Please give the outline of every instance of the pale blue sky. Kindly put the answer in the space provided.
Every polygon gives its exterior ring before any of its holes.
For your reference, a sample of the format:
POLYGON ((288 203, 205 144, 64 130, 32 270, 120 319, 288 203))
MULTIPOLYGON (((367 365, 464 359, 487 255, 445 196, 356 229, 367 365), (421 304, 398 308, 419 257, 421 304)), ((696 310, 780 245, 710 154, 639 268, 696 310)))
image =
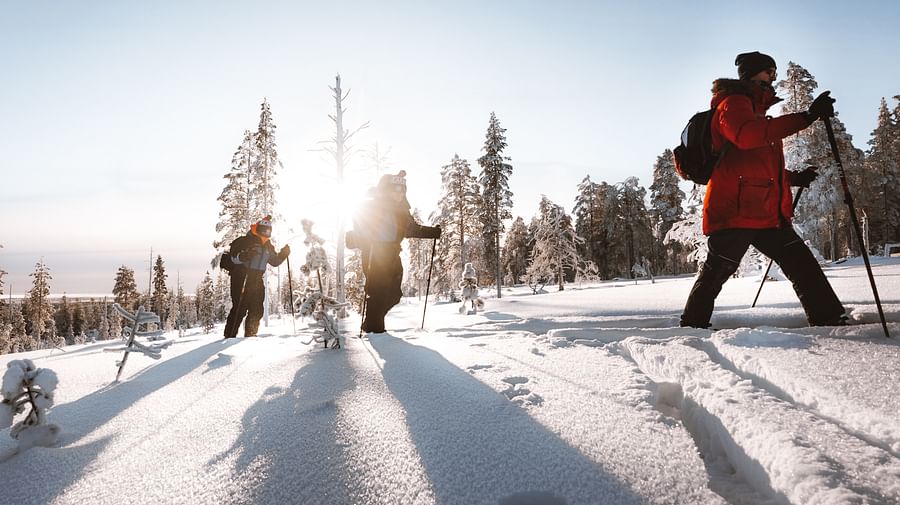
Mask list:
MULTIPOLYGON (((410 200, 427 215, 437 199, 440 169, 456 153, 470 161, 475 172, 490 112, 495 111, 507 132, 514 171, 509 183, 516 200, 515 214, 531 218, 542 193, 571 210, 575 187, 584 175, 614 183, 634 174, 648 187, 655 157, 674 145, 688 116, 707 105, 711 80, 735 74, 734 55, 755 49, 773 55, 782 71, 791 60, 806 67, 838 100, 836 107, 859 148, 865 148, 881 98, 900 94, 900 71, 896 62, 900 8, 895 2, 745 2, 741 3, 637 2, 264 2, 0 1, 0 245, 0 264, 15 295, 30 288, 29 274, 42 255, 52 271, 54 293, 109 292, 119 264, 134 268, 145 286, 151 247, 166 260, 172 284, 178 270, 187 291, 192 291, 207 268, 219 209, 216 199, 243 131, 256 128, 261 99, 269 99, 277 126, 277 140, 282 161, 280 203, 287 222, 299 229, 300 217, 318 218, 323 236, 329 227, 320 210, 337 202, 324 196, 330 166, 314 148, 331 134, 332 86, 336 72, 351 90, 346 121, 351 126, 372 122, 355 140, 358 148, 390 147, 390 166, 409 172, 410 200)), ((368 167, 364 156, 355 157, 354 169, 368 167)))

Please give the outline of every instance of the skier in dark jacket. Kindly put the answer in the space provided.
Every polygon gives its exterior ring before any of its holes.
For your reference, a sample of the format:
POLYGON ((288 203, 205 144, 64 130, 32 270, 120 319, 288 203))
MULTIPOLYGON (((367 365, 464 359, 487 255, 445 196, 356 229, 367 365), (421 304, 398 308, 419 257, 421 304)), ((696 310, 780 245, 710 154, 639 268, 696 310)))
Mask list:
POLYGON ((410 212, 410 206, 406 197, 405 171, 401 171, 396 175, 384 174, 376 187, 370 190, 371 199, 363 203, 354 218, 354 230, 347 234, 347 247, 361 249, 363 269, 366 278, 365 293, 367 299, 364 319, 360 328, 366 333, 381 333, 385 331, 384 318, 388 311, 400 301, 403 270, 400 257, 401 242, 405 237, 437 239, 441 234, 440 227, 423 226, 415 222, 410 212))
POLYGON ((713 151, 722 151, 726 141, 732 145, 713 172, 707 186, 703 209, 703 231, 708 237, 708 254, 687 301, 681 320, 681 326, 709 328, 715 300, 726 280, 733 275, 750 245, 774 260, 792 283, 811 325, 838 325, 844 323, 844 309, 811 252, 791 226, 792 210, 791 186, 808 187, 817 175, 813 167, 799 173, 785 170, 782 139, 808 127, 819 118, 834 116, 833 100, 827 91, 815 99, 807 112, 787 114, 774 118, 765 115, 767 109, 779 101, 772 85, 776 77, 775 59, 758 52, 738 54, 736 63, 740 79, 719 79, 713 83, 712 107, 716 107, 711 126, 713 151))
POLYGON ((228 315, 224 333, 225 338, 235 338, 245 314, 244 333, 245 337, 252 337, 257 335, 260 320, 263 314, 263 306, 265 295, 263 276, 268 265, 278 266, 290 255, 290 247, 286 245, 277 253, 270 239, 272 228, 270 215, 251 225, 249 233, 232 241, 229 251, 222 257, 222 267, 229 271, 231 278, 230 284, 232 307, 228 315))

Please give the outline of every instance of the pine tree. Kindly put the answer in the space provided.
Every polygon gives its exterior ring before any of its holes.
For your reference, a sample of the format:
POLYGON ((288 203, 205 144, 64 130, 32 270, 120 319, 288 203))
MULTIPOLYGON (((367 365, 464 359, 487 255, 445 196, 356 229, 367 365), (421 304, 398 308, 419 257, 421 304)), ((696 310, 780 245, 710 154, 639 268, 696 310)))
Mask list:
POLYGON ((865 163, 865 178, 868 183, 866 193, 871 203, 869 217, 878 238, 877 243, 883 244, 894 241, 896 226, 900 221, 900 194, 900 161, 895 150, 897 126, 887 106, 887 101, 883 97, 880 104, 877 125, 868 142, 869 148, 865 163))
POLYGON ((123 338, 122 320, 117 311, 113 307, 113 306, 109 304, 107 318, 109 322, 109 333, 110 339, 119 339, 123 338))
POLYGON ((206 275, 197 289, 196 301, 198 317, 199 321, 203 328, 204 332, 209 333, 214 329, 216 321, 215 316, 215 297, 213 281, 211 276, 207 270, 206 275))
POLYGON ((654 260, 659 261, 671 257, 671 270, 673 275, 677 273, 676 264, 677 251, 669 251, 667 246, 663 242, 668 232, 676 222, 682 219, 683 209, 682 205, 686 195, 679 187, 679 179, 674 169, 673 154, 670 149, 666 149, 657 159, 653 172, 653 183, 650 187, 650 216, 653 224, 652 231, 658 245, 657 248, 660 252, 654 260))
POLYGON ((4 290, 4 282, 3 277, 8 273, 0 268, 0 320, 1 322, 5 316, 6 318, 7 312, 6 302, 3 298, 4 290))
POLYGON ((579 247, 579 253, 582 258, 588 261, 593 261, 597 242, 597 216, 600 206, 597 200, 597 184, 591 180, 590 175, 586 175, 578 185, 573 211, 575 218, 575 231, 584 241, 579 247))
POLYGON ((607 195, 605 224, 609 236, 618 237, 618 247, 614 248, 610 245, 607 250, 616 260, 615 267, 618 272, 627 276, 632 276, 631 267, 643 256, 653 256, 652 244, 653 240, 649 224, 650 220, 645 204, 646 190, 640 184, 636 177, 629 177, 624 182, 617 184, 613 190, 607 195))
POLYGON ((543 195, 539 208, 539 217, 535 234, 535 242, 530 264, 526 274, 532 281, 555 279, 559 290, 564 290, 564 284, 567 270, 574 272, 578 266, 578 255, 576 246, 582 239, 576 235, 571 219, 561 206, 555 204, 543 195))
POLYGON ((503 221, 511 218, 512 194, 508 186, 508 179, 512 172, 512 165, 505 162, 511 159, 502 154, 507 145, 505 134, 506 129, 502 128, 496 116, 492 111, 490 118, 483 149, 485 154, 477 160, 482 169, 479 179, 482 199, 481 206, 482 235, 486 267, 484 271, 485 283, 496 282, 497 288, 497 298, 501 297, 502 276, 500 261, 500 236, 504 230, 503 221))
POLYGON ((470 251, 473 237, 480 231, 478 216, 480 197, 476 180, 467 161, 454 154, 450 164, 443 166, 441 171, 442 183, 442 191, 434 221, 442 227, 442 235, 440 240, 441 256, 445 268, 444 272, 449 274, 448 282, 454 286, 460 280, 464 264, 472 261, 474 257, 480 257, 477 251, 470 251))
POLYGON ((261 105, 261 110, 258 129, 255 136, 255 148, 257 156, 255 162, 251 167, 252 176, 250 193, 251 197, 251 216, 263 216, 270 215, 276 218, 276 202, 275 193, 279 187, 276 181, 277 169, 283 167, 277 153, 275 138, 275 125, 268 102, 264 100, 261 105))
POLYGON ((179 331, 179 335, 181 335, 183 331, 190 327, 191 322, 188 316, 189 312, 188 304, 183 289, 179 281, 177 288, 176 294, 174 298, 175 302, 175 308, 176 312, 174 317, 176 329, 179 331))
MULTIPOLYGON (((409 238, 407 245, 407 249, 409 256, 409 262, 406 271, 406 294, 414 293, 420 297, 424 296, 429 273, 431 248, 433 241, 428 239, 409 238)), ((437 295, 447 295, 451 290, 449 272, 443 267, 444 261, 442 254, 446 253, 445 243, 442 236, 437 245, 435 264, 441 267, 436 269, 432 272, 430 293, 437 295)), ((412 215, 416 222, 421 222, 420 211, 414 208, 412 215)))
POLYGON ((26 330, 26 323, 25 316, 26 312, 24 303, 12 307, 11 325, 10 336, 11 334, 10 348, 10 352, 20 352, 33 347, 29 347, 31 340, 26 330))
POLYGON ((512 285, 521 283, 524 279, 531 254, 531 245, 529 241, 528 229, 522 217, 517 217, 513 222, 507 234, 503 250, 503 260, 504 281, 508 284, 512 285))
POLYGON ((230 171, 223 176, 227 182, 218 199, 222 207, 219 213, 219 221, 216 226, 216 232, 221 234, 220 238, 213 242, 214 247, 219 250, 225 250, 233 241, 246 233, 252 223, 251 205, 252 199, 251 191, 253 187, 253 172, 251 168, 257 158, 255 134, 249 130, 244 133, 244 139, 232 157, 232 165, 230 171))
POLYGON ((55 345, 56 335, 52 314, 53 309, 49 299, 50 291, 50 282, 52 278, 49 267, 41 260, 35 265, 35 271, 29 275, 32 279, 33 284, 28 296, 29 302, 29 319, 31 323, 31 331, 32 341, 26 350, 41 348, 44 342, 55 345))
POLYGON ((663 245, 680 245, 688 253, 684 260, 689 263, 693 263, 697 269, 705 259, 707 251, 707 241, 702 232, 702 206, 705 195, 706 186, 694 185, 693 189, 687 200, 687 209, 682 219, 674 223, 663 239, 663 245))
POLYGON ((102 302, 103 303, 98 304, 101 314, 98 325, 98 333, 97 340, 107 340, 111 338, 110 327, 109 306, 105 297, 102 302))
POLYGON ((54 316, 56 328, 56 334, 64 337, 67 345, 74 344, 74 339, 75 335, 74 326, 73 308, 69 302, 67 296, 64 294, 61 299, 54 316))
MULTIPOLYGON (((848 238, 842 240, 839 236, 839 231, 842 227, 847 231, 846 211, 843 207, 843 194, 840 188, 838 168, 832 155, 823 122, 819 120, 808 128, 784 139, 786 169, 795 171, 802 170, 809 166, 818 166, 818 177, 802 195, 795 212, 794 223, 805 238, 811 241, 815 248, 827 252, 832 260, 839 255, 840 244, 849 244, 851 240, 848 233, 843 234, 848 238)), ((790 62, 785 79, 778 83, 778 87, 788 93, 782 105, 782 113, 801 112, 807 110, 812 101, 818 85, 813 76, 800 65, 790 62)), ((839 119, 833 116, 832 122, 841 153, 841 158, 849 176, 854 178, 854 186, 859 183, 862 155, 852 144, 852 139, 839 119)), ((864 199, 858 203, 865 207, 864 199)))
POLYGON ((324 239, 311 230, 315 223, 308 219, 303 219, 301 223, 305 236, 304 243, 307 248, 306 262, 301 266, 301 272, 308 277, 315 287, 315 289, 320 289, 323 295, 330 295, 331 286, 329 282, 331 270, 331 264, 329 260, 327 252, 323 246, 324 239))
POLYGON ((114 286, 112 290, 114 297, 114 301, 127 310, 135 310, 140 297, 138 292, 133 270, 122 264, 117 272, 114 286))
POLYGON ((230 309, 230 277, 223 272, 219 271, 216 278, 214 286, 214 308, 215 320, 219 322, 223 322, 227 319, 227 315, 230 309))
POLYGON ((150 304, 150 310, 160 317, 161 325, 164 324, 167 318, 167 300, 168 290, 166 284, 167 275, 165 270, 165 266, 161 255, 158 255, 153 268, 153 289, 150 304))

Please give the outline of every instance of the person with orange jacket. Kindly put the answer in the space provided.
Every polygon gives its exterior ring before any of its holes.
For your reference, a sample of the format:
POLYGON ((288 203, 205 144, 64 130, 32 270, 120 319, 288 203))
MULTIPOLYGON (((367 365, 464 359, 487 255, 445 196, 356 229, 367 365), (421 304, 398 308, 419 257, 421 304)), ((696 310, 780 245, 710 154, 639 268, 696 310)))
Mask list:
POLYGON ((268 265, 278 266, 290 255, 290 248, 287 244, 277 253, 270 239, 272 228, 272 217, 268 215, 252 225, 248 233, 234 240, 230 245, 229 251, 221 257, 221 266, 230 273, 231 278, 230 287, 232 307, 228 315, 224 332, 224 338, 235 338, 246 314, 244 325, 244 337, 257 336, 260 320, 263 316, 265 292, 263 277, 268 265))
POLYGON ((778 75, 773 57, 757 52, 738 54, 735 62, 740 79, 718 79, 713 84, 711 106, 716 109, 712 119, 711 132, 713 151, 726 153, 713 171, 707 186, 703 209, 703 233, 708 236, 708 253, 686 303, 681 319, 681 326, 709 328, 715 300, 725 282, 736 272, 743 256, 751 245, 777 263, 791 282, 811 325, 845 325, 844 310, 813 254, 790 225, 793 216, 791 186, 808 187, 817 175, 814 166, 800 172, 787 171, 785 167, 782 139, 808 127, 820 118, 834 116, 833 99, 827 90, 817 97, 806 112, 786 114, 775 118, 766 115, 767 109, 780 101, 772 85, 778 75))

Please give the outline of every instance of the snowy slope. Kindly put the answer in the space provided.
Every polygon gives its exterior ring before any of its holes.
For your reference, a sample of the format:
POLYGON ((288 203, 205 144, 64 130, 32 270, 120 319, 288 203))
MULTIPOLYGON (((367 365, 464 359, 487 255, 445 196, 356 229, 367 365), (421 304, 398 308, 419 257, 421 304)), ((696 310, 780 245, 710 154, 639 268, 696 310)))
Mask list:
MULTIPOLYGON (((420 331, 421 301, 407 299, 388 316, 389 333, 361 340, 351 336, 339 352, 302 344, 316 331, 298 321, 296 337, 288 320, 267 328, 268 337, 222 341, 218 335, 189 334, 164 351, 159 361, 132 354, 120 383, 114 383, 116 354, 102 351, 119 343, 102 343, 0 357, 0 364, 26 356, 59 375, 56 403, 48 418, 63 428, 62 440, 52 448, 34 448, 14 455, 15 441, 0 431, 0 473, 5 477, 0 502, 29 504, 218 503, 396 504, 827 504, 900 502, 900 343, 900 261, 878 260, 875 270, 894 340, 883 339, 880 323, 836 328, 806 328, 803 315, 786 281, 766 283, 757 308, 748 308, 758 285, 751 279, 733 279, 725 286, 712 322, 718 331, 677 328, 677 317, 693 281, 688 277, 567 287, 566 292, 530 295, 526 289, 509 289, 501 300, 486 298, 486 313, 462 316, 454 303, 429 304, 425 329, 420 331)), ((878 320, 863 267, 847 263, 826 269, 837 292, 859 322, 878 320)))

